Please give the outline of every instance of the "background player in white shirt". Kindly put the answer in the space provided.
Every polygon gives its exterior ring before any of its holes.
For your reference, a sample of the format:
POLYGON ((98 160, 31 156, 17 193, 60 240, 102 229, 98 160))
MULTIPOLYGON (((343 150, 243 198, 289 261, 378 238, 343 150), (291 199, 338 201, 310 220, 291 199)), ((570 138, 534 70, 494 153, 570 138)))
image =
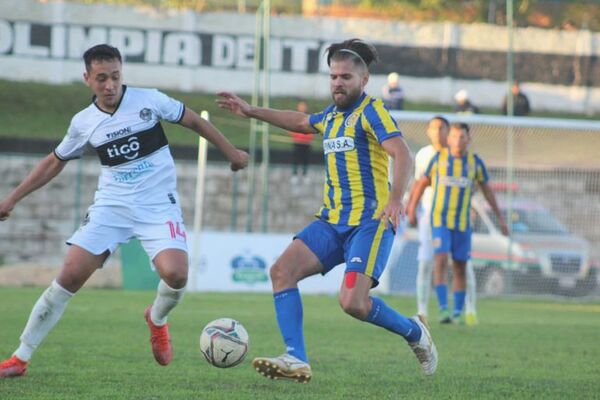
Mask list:
MULTIPOLYGON (((433 251, 431 235, 431 209, 433 197, 432 187, 427 187, 424 192, 418 210, 417 221, 410 221, 412 225, 417 224, 419 234, 418 269, 416 287, 418 314, 428 316, 428 303, 431 291, 433 264, 433 251)), ((434 155, 439 151, 447 146, 447 139, 449 131, 449 123, 443 116, 435 116, 428 122, 427 135, 432 143, 418 150, 415 159, 415 182, 421 178, 434 155)), ((470 325, 477 323, 475 303, 476 299, 476 284, 474 272, 470 261, 467 267, 466 308, 466 323, 470 325)), ((416 185, 413 185, 410 196, 412 198, 416 185)))
POLYGON ((122 60, 118 49, 107 45, 97 45, 87 50, 84 55, 85 67, 84 80, 94 94, 93 103, 73 117, 66 136, 55 150, 38 163, 23 181, 0 202, 0 221, 6 220, 17 203, 28 194, 46 184, 62 171, 68 160, 80 157, 86 145, 91 145, 97 151, 102 167, 95 199, 82 226, 68 240, 69 248, 59 275, 34 305, 21 338, 21 344, 11 358, 0 363, 0 378, 24 375, 33 353, 60 318, 69 300, 119 245, 134 237, 140 240, 161 278, 156 299, 145 311, 144 316, 151 332, 151 342, 155 360, 162 365, 168 365, 172 358, 172 349, 167 322, 168 313, 178 304, 184 292, 188 274, 188 260, 185 229, 176 189, 175 167, 160 120, 178 123, 198 133, 217 147, 230 162, 231 169, 235 171, 244 168, 248 162, 248 154, 234 147, 216 128, 179 102, 156 90, 149 89, 127 88, 122 82, 122 60))

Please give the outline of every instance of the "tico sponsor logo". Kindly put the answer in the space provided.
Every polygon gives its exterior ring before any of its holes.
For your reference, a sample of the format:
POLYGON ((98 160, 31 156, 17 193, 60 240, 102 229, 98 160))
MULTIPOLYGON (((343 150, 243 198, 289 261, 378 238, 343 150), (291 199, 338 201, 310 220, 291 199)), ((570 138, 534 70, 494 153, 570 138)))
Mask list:
POLYGON ((138 157, 139 154, 140 144, 137 137, 133 136, 128 139, 126 143, 120 145, 114 144, 107 148, 107 153, 109 158, 113 158, 117 157, 122 156, 128 160, 132 160, 138 157))

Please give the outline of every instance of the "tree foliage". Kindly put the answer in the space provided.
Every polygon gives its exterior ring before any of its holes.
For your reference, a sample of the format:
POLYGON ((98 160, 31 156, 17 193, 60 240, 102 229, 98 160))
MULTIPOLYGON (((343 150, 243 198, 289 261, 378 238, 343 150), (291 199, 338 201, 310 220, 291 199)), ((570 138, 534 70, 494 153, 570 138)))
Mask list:
MULTIPOLYGON (((343 17, 363 17, 392 19, 410 21, 451 21, 461 23, 485 22, 499 24, 506 24, 506 0, 319 0, 319 15, 329 15, 343 17)), ((535 26, 549 28, 583 29, 600 30, 600 1, 540 0, 514 0, 514 21, 517 26, 535 26)), ((160 9, 172 8, 189 9, 202 12, 211 11, 238 11, 255 12, 262 0, 71 0, 69 1, 89 4, 98 3, 153 7, 160 9)), ((303 0, 271 0, 271 6, 274 13, 293 14, 302 14, 303 0)))

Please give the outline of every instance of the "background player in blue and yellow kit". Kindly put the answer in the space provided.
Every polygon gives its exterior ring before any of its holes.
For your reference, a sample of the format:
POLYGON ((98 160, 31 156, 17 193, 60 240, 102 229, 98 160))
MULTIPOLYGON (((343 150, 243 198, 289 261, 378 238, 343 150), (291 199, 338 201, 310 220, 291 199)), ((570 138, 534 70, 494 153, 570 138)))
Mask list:
POLYGON ((487 183, 489 179, 485 164, 477 155, 468 151, 471 136, 469 126, 463 123, 456 123, 451 126, 448 137, 448 147, 441 150, 432 158, 425 172, 418 182, 408 208, 409 219, 414 219, 417 205, 426 187, 432 184, 433 194, 431 215, 432 237, 435 256, 434 263, 434 283, 441 314, 440 322, 449 323, 460 318, 465 300, 466 276, 465 269, 471 254, 471 228, 470 219, 471 199, 477 183, 497 217, 503 234, 507 235, 508 231, 503 217, 497 205, 495 196, 487 183), (453 278, 454 308, 451 319, 448 310, 447 266, 449 252, 453 256, 453 278))
POLYGON ((312 374, 305 349, 303 335, 303 309, 297 284, 302 279, 319 273, 324 274, 339 264, 346 263, 346 270, 339 296, 339 302, 344 311, 356 318, 380 326, 404 337, 415 353, 425 373, 434 374, 437 364, 437 352, 424 322, 419 317, 407 318, 389 307, 382 299, 369 296, 370 289, 376 285, 386 263, 393 239, 392 226, 397 226, 404 211, 402 200, 412 169, 412 156, 395 122, 380 100, 367 95, 364 90, 369 78, 368 65, 378 58, 374 47, 356 38, 329 46, 327 53, 327 61, 330 68, 330 87, 333 103, 320 113, 309 115, 294 111, 285 111, 253 107, 232 93, 220 93, 219 105, 239 115, 263 120, 287 130, 309 134, 322 133, 326 169, 323 204, 317 214, 317 219, 300 232, 271 268, 270 273, 273 287, 276 315, 287 353, 275 358, 258 357, 252 364, 262 375, 272 378, 285 378, 303 382, 309 381, 312 374), (388 182, 388 155, 393 158, 393 177, 391 188, 388 182))

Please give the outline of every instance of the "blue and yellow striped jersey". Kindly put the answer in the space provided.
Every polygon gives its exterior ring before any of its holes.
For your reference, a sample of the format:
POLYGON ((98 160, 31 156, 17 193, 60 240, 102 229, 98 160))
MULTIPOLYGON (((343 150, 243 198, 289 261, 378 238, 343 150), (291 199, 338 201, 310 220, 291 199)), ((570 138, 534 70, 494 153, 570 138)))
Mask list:
POLYGON ((433 227, 445 226, 449 229, 456 229, 463 232, 470 228, 470 216, 471 200, 475 182, 486 183, 489 179, 485 164, 476 154, 468 152, 465 156, 458 158, 453 157, 447 149, 443 149, 432 158, 424 175, 430 178, 433 189, 433 198, 431 216, 431 222, 433 227))
POLYGON ((390 189, 388 178, 388 155, 381 145, 384 140, 402 135, 395 122, 381 101, 363 93, 354 105, 344 110, 339 110, 332 104, 320 113, 310 115, 310 123, 323 137, 326 172, 324 188, 323 205, 316 216, 334 224, 353 226, 359 225, 363 221, 375 218, 387 203, 390 189))

